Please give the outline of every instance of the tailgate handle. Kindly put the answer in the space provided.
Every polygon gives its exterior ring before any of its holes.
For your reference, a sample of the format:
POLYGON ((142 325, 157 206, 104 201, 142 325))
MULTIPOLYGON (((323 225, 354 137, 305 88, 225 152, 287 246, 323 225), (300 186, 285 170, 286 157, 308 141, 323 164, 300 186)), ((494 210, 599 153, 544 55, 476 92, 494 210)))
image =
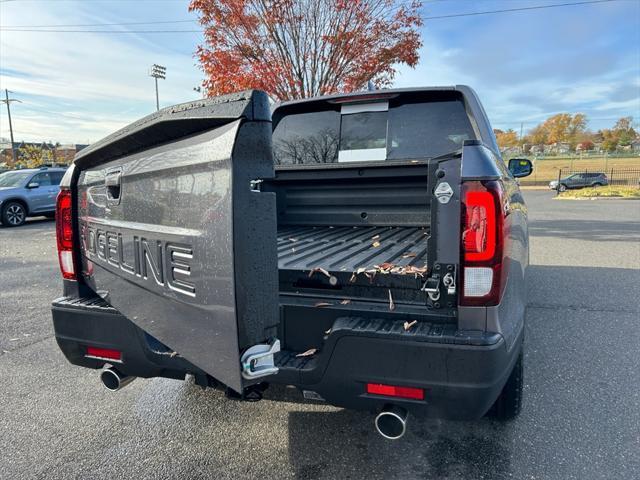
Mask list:
POLYGON ((117 205, 120 203, 121 187, 121 181, 122 169, 123 168, 119 167, 114 169, 108 170, 105 175, 105 181, 107 200, 107 205, 117 205))

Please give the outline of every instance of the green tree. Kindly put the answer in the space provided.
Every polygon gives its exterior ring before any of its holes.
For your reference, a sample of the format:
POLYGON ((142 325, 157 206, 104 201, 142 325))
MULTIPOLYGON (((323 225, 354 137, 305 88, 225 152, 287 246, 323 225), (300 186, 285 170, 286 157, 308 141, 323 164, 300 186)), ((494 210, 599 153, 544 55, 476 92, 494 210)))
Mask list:
POLYGON ((629 146, 636 136, 636 131, 632 128, 633 117, 629 116, 620 118, 613 127, 613 131, 618 139, 618 144, 621 146, 629 146))

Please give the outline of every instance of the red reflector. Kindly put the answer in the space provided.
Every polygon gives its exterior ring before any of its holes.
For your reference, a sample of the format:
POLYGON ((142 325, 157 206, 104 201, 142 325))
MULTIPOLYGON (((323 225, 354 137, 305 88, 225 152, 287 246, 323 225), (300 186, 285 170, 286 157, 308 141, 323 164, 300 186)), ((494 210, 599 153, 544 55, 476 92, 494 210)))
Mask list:
POLYGON ((116 350, 88 346, 86 350, 86 356, 97 357, 106 359, 117 360, 121 360, 121 352, 116 350))
POLYGON ((419 388, 395 386, 390 385, 367 383, 367 393, 377 395, 420 400, 424 400, 424 390, 419 388))

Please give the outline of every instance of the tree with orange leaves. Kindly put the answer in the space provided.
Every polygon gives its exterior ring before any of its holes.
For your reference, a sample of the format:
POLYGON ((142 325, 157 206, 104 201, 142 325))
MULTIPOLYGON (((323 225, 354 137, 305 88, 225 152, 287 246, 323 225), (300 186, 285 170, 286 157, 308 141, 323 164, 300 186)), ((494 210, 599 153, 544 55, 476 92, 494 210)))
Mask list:
POLYGON ((418 51, 422 44, 418 30, 422 23, 418 12, 421 6, 421 1, 371 0, 191 0, 189 9, 198 13, 200 23, 204 26, 205 43, 199 46, 196 53, 206 77, 203 83, 208 95, 218 95, 251 88, 265 90, 279 100, 303 98, 362 89, 370 80, 378 89, 392 85, 398 63, 414 67, 418 61, 418 51))

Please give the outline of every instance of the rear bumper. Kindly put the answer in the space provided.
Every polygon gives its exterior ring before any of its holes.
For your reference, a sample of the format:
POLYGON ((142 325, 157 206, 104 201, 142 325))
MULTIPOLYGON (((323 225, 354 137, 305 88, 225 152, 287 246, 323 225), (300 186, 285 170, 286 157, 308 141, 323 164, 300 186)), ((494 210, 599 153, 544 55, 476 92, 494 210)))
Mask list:
MULTIPOLYGON (((281 372, 267 380, 271 383, 292 385, 321 397, 333 405, 352 409, 376 411, 388 403, 398 404, 415 414, 452 419, 476 419, 485 414, 499 394, 511 371, 521 347, 521 334, 509 351, 501 335, 493 333, 456 331, 454 326, 421 324, 405 333, 401 322, 342 318, 337 320, 318 355, 308 358, 297 358, 294 352, 282 352, 277 360, 281 372), (424 388, 425 400, 412 400, 375 396, 366 393, 366 383, 377 383, 424 388)), ((100 300, 86 300, 63 298, 55 301, 52 306, 55 335, 60 348, 71 363, 90 368, 101 368, 106 361, 85 357, 87 345, 122 351, 122 364, 116 366, 125 374, 142 377, 184 378, 187 373, 203 376, 203 372, 151 337, 123 316, 100 300)))
POLYGON ((52 315, 56 341, 65 356, 72 364, 89 368, 98 369, 103 367, 105 363, 111 363, 125 374, 144 378, 161 377, 183 379, 187 373, 204 374, 201 370, 179 356, 172 355, 172 351, 139 328, 133 323, 99 298, 86 299, 63 297, 52 302, 52 315), (121 362, 112 362, 86 357, 86 346, 91 346, 122 351, 121 362))
POLYGON ((290 365, 304 360, 291 355, 280 359, 281 371, 272 382, 299 385, 302 389, 315 392, 331 404, 347 408, 376 411, 388 403, 400 404, 413 413, 432 417, 467 420, 481 418, 497 398, 514 365, 521 348, 521 334, 509 351, 502 336, 498 334, 473 331, 457 331, 454 325, 420 324, 405 333, 402 321, 368 320, 353 318, 343 318, 337 320, 319 355, 304 365, 290 365), (366 394, 366 383, 375 383, 422 388, 426 391, 424 400, 407 400, 366 394))

